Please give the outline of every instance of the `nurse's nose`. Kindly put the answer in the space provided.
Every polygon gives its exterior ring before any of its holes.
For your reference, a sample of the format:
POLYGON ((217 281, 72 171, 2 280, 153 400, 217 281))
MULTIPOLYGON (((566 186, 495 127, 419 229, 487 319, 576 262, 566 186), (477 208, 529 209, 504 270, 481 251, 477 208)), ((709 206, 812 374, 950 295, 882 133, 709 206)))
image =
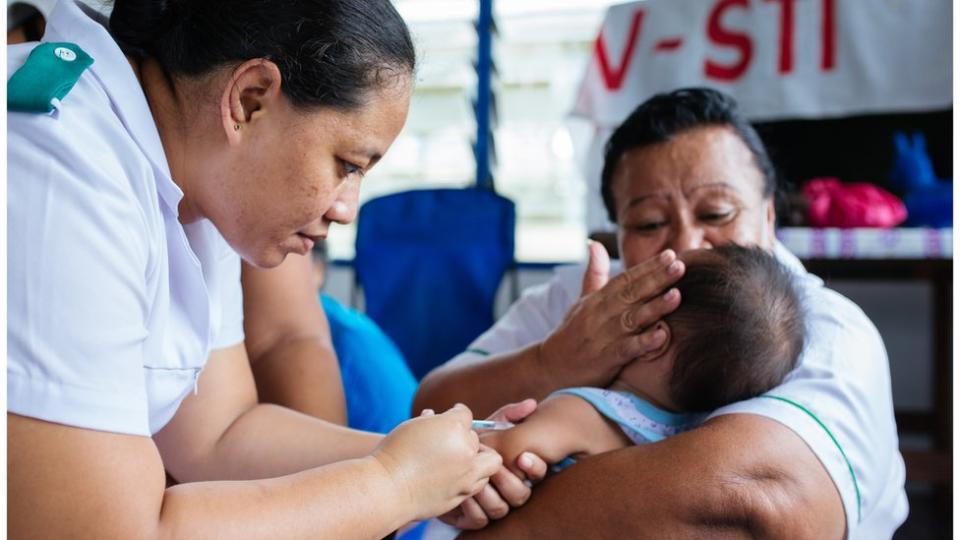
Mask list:
POLYGON ((347 224, 351 222, 356 218, 359 202, 359 187, 358 182, 349 181, 343 184, 336 198, 330 208, 325 214, 325 218, 330 221, 342 224, 347 224))
POLYGON ((669 247, 678 253, 695 249, 703 249, 712 248, 712 244, 708 240, 703 229, 697 226, 681 225, 677 230, 675 235, 669 247))

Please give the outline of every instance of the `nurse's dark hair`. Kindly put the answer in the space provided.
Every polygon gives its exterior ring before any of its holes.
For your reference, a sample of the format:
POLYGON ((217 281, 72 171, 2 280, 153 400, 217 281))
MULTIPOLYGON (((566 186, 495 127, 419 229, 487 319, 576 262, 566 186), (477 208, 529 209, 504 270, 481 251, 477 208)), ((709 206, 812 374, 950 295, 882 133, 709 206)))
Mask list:
POLYGON ((666 93, 656 94, 641 104, 617 127, 608 140, 605 147, 604 163, 601 175, 601 193, 610 221, 616 224, 616 208, 612 192, 613 176, 621 156, 629 150, 668 141, 676 135, 698 127, 713 126, 725 126, 730 128, 745 144, 753 156, 755 163, 763 177, 763 196, 769 197, 774 195, 777 185, 775 169, 758 134, 740 113, 735 100, 722 92, 707 88, 683 88, 666 93))
POLYGON ((684 275, 677 284, 682 300, 678 308, 663 318, 671 330, 675 356, 669 382, 670 397, 683 411, 710 411, 731 403, 756 397, 778 386, 796 365, 805 343, 804 313, 792 272, 761 248, 727 244, 706 252, 688 264, 684 275))
POLYGON ((255 58, 266 58, 278 66, 282 79, 282 90, 295 106, 308 109, 327 106, 349 111, 363 104, 368 91, 380 88, 415 70, 415 51, 407 26, 389 0, 115 0, 109 27, 114 38, 129 55, 154 57, 171 77, 202 75, 255 58))

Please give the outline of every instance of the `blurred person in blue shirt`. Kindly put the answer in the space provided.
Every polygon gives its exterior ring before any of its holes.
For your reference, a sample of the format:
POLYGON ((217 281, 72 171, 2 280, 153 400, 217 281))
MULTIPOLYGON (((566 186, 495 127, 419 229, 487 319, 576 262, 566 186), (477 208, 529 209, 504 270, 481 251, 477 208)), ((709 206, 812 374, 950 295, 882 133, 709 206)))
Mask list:
POLYGON ((321 292, 325 282, 327 258, 325 242, 319 242, 313 247, 312 256, 315 284, 329 325, 334 348, 339 361, 344 393, 346 400, 348 426, 355 429, 385 433, 409 417, 413 396, 418 385, 399 349, 374 321, 364 314, 321 292))

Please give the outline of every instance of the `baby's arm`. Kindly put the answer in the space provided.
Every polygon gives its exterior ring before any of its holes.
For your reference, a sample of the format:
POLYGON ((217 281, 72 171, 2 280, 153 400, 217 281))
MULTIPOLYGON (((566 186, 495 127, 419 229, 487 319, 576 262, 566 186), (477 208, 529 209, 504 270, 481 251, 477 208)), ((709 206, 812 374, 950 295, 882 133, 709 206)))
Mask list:
POLYGON ((531 452, 550 464, 558 463, 569 456, 592 455, 630 446, 631 442, 617 425, 600 414, 591 404, 577 396, 561 394, 549 398, 542 402, 535 412, 522 423, 513 428, 504 431, 488 432, 481 435, 481 442, 495 449, 502 455, 504 464, 522 478, 523 474, 516 466, 516 459, 524 452, 531 452))

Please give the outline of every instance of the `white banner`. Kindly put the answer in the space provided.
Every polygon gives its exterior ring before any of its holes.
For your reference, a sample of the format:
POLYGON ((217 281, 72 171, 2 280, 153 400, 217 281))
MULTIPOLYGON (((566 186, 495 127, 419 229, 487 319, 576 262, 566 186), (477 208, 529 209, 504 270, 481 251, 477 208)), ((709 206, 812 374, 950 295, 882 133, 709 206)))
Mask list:
MULTIPOLYGON (((648 0, 613 6, 608 10, 580 88, 573 114, 591 120, 598 132, 585 168, 591 193, 596 191, 600 167, 598 152, 609 133, 640 103, 656 93, 687 86, 712 86, 736 98, 744 114, 751 120, 814 118, 945 109, 952 105, 952 4, 950 0, 648 0)), ((588 226, 592 231, 606 224, 598 194, 588 206, 588 226)))
POLYGON ((581 87, 575 112, 606 128, 618 124, 634 107, 653 94, 685 86, 711 86, 733 95, 751 120, 839 116, 878 112, 899 112, 948 108, 952 101, 951 0, 647 0, 612 7, 608 10, 581 87))

